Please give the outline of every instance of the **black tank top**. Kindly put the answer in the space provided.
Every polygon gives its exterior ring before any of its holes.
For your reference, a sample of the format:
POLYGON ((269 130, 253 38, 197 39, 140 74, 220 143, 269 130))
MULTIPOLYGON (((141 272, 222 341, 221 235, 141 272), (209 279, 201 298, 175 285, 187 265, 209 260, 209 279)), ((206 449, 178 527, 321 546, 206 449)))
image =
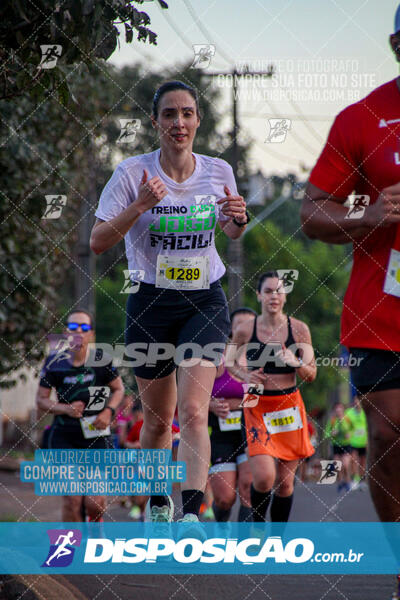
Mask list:
MULTIPOLYGON (((260 364, 256 364, 254 365, 248 364, 248 369, 253 370, 260 368, 267 374, 284 374, 295 373, 295 368, 285 364, 282 360, 275 356, 276 352, 281 349, 281 346, 271 342, 264 344, 257 337, 256 329, 257 327, 257 317, 254 321, 253 334, 248 344, 258 344, 258 348, 251 348, 247 350, 246 355, 248 363, 254 361, 259 361, 265 350, 265 353, 260 364)), ((285 343, 286 348, 290 347, 293 351, 293 345, 295 345, 295 341, 293 336, 290 318, 287 315, 288 331, 288 336, 285 343)), ((298 351, 297 347, 294 354, 298 356, 298 351)))

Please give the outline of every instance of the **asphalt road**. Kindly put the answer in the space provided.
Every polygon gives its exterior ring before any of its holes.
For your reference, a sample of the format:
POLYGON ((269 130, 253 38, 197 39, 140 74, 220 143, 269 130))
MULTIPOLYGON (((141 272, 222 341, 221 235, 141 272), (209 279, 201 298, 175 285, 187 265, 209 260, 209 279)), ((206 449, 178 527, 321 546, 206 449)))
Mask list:
POLYGON ((109 576, 69 576, 68 580, 72 583, 91 600, 109 600, 113 598, 121 600, 192 600, 390 600, 395 578, 388 576, 325 576, 321 575, 305 576, 284 575, 264 576, 229 575, 221 576, 192 575, 182 576, 109 576))
MULTIPOLYGON (((390 600, 396 584, 394 576, 314 575, 295 576, 291 575, 259 575, 255 576, 239 575, 210 576, 204 575, 172 575, 136 576, 77 575, 66 578, 89 600, 180 600, 355 600, 390 600)), ((314 483, 296 485, 291 521, 376 521, 377 517, 368 492, 356 491, 338 494, 335 485, 318 485, 314 483)), ((21 483, 15 474, 1 472, 0 480, 0 521, 9 518, 25 520, 58 521, 60 517, 60 499, 56 498, 35 496, 32 485, 21 483)), ((109 505, 106 521, 128 521, 127 510, 115 502, 109 505)), ((179 494, 174 493, 175 501, 179 505, 179 494)))
MULTIPOLYGON (((255 576, 237 575, 214 576, 196 575, 179 576, 175 575, 155 575, 153 576, 106 576, 68 577, 70 581, 90 599, 107 600, 113 598, 121 600, 130 600, 138 598, 142 600, 309 600, 390 600, 396 585, 395 576, 367 576, 341 575, 329 576, 259 575, 255 576)), ((338 494, 334 485, 309 484, 297 484, 291 520, 296 521, 376 521, 377 517, 368 492, 356 491, 338 494)), ((115 508, 115 514, 122 509, 115 508)), ((178 503, 179 497, 173 498, 178 503)))

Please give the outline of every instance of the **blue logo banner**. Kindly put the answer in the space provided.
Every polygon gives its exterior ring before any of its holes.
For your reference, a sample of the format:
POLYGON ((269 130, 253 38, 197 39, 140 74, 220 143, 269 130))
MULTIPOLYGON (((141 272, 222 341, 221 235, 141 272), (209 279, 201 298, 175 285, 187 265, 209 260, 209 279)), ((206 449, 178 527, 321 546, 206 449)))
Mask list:
POLYGON ((236 523, 172 524, 125 523, 0 523, 0 573, 20 574, 58 573, 73 574, 145 574, 149 573, 199 574, 398 574, 400 564, 400 523, 290 523, 284 524, 236 523))
POLYGON ((70 450, 36 450, 34 461, 23 461, 20 466, 21 482, 34 482, 36 495, 163 495, 172 493, 172 483, 186 481, 186 462, 173 462, 171 450, 74 450, 70 450))

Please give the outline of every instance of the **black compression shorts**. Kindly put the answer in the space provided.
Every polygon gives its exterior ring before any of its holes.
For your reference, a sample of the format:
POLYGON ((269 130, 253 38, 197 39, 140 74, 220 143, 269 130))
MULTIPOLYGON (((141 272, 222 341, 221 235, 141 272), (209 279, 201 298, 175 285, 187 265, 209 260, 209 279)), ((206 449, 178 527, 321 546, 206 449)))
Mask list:
POLYGON ((360 456, 366 456, 367 451, 366 447, 353 447, 352 445, 351 449, 352 451, 356 451, 359 455, 360 456))
POLYGON ((57 417, 51 427, 47 436, 47 449, 113 449, 112 436, 101 436, 89 439, 85 439, 79 424, 73 428, 60 425, 57 417))
POLYGON ((346 445, 342 446, 343 445, 337 445, 333 444, 333 454, 336 455, 340 455, 347 454, 351 453, 351 449, 352 449, 350 445, 346 445))
POLYGON ((363 395, 369 392, 386 390, 391 389, 400 389, 400 352, 395 352, 377 349, 361 348, 350 348, 350 353, 353 360, 357 358, 355 366, 350 365, 352 382, 358 394, 363 395))
POLYGON ((224 432, 219 429, 217 418, 213 419, 214 427, 212 427, 210 436, 211 448, 211 463, 210 474, 225 471, 236 470, 238 465, 247 460, 247 456, 246 452, 247 444, 243 411, 241 411, 241 425, 240 430, 234 431, 226 431, 224 432))
MULTIPOLYGON (((140 351, 135 354, 136 364, 132 364, 136 375, 148 379, 162 378, 173 372, 182 359, 196 358, 210 360, 218 367, 230 329, 230 322, 227 301, 220 282, 216 281, 210 285, 210 289, 188 291, 157 288, 153 285, 141 282, 138 293, 129 295, 127 302, 127 314, 125 338, 125 345, 134 347, 140 344, 140 351), (154 348, 157 343, 173 346, 166 350, 169 354, 164 358, 155 356, 154 348), (147 349, 153 344, 153 357, 147 349), (188 345, 184 353, 184 344, 188 345), (190 345, 195 345, 193 351, 190 345)), ((128 360, 131 352, 127 348, 128 360)))
POLYGON ((242 437, 239 432, 239 436, 227 435, 225 439, 220 436, 213 440, 212 434, 211 437, 211 463, 210 474, 225 471, 236 470, 238 465, 247 460, 246 450, 246 446, 243 441, 242 437))

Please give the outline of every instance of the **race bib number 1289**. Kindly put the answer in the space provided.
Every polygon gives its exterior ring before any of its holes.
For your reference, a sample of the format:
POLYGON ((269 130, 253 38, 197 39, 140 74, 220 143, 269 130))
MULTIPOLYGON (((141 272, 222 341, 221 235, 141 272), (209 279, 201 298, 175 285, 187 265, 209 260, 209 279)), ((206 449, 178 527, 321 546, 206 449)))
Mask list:
POLYGON ((157 260, 156 287, 160 288, 183 289, 190 290, 209 289, 210 285, 209 280, 209 257, 185 257, 162 255, 158 255, 157 260))

